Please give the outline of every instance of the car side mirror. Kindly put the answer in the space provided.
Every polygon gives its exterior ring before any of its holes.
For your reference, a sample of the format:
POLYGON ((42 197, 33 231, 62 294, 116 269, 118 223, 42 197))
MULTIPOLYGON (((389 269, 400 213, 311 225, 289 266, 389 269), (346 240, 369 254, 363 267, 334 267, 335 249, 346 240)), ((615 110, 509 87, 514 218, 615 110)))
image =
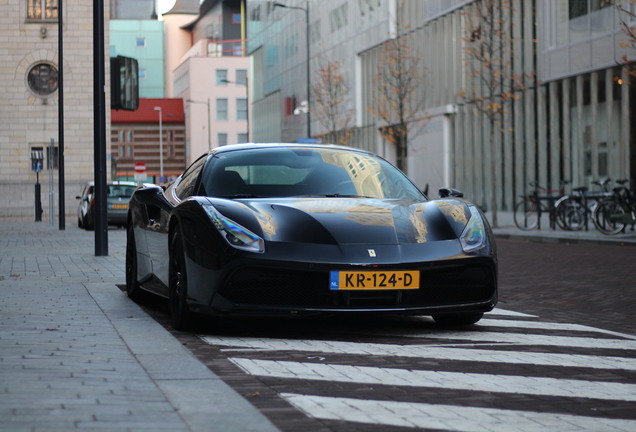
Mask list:
POLYGON ((79 199, 77 200, 81 199, 81 196, 76 196, 76 199, 79 199))
POLYGON ((464 195, 463 192, 452 188, 448 188, 444 187, 446 188, 440 188, 438 193, 440 198, 449 198, 447 197, 463 198, 464 195))

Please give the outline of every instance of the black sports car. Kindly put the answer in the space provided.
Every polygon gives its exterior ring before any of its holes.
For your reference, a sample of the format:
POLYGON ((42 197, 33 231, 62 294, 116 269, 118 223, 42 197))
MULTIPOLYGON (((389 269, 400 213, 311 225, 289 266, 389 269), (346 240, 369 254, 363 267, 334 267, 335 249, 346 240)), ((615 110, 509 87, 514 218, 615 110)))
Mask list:
POLYGON ((440 189, 441 200, 428 200, 404 174, 380 157, 366 151, 338 146, 297 144, 249 144, 220 147, 199 158, 167 188, 154 185, 141 185, 130 198, 126 260, 126 290, 132 300, 141 301, 148 291, 168 298, 173 327, 180 329, 189 326, 193 313, 296 316, 320 313, 402 313, 432 316, 440 324, 472 324, 495 306, 497 299, 497 251, 490 227, 478 207, 462 199, 460 191, 440 189))

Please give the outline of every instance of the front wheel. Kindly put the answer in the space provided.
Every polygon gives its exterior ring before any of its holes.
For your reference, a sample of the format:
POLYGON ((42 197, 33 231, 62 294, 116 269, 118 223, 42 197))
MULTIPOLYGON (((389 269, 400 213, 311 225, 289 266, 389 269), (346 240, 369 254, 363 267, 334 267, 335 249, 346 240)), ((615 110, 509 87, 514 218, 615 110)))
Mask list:
POLYGON ((187 304, 187 274, 183 244, 178 235, 174 235, 171 243, 169 271, 169 305, 172 327, 177 330, 185 330, 192 326, 192 315, 187 304))
POLYGON ((620 233, 625 228, 625 223, 621 221, 626 213, 624 208, 615 200, 606 200, 598 204, 594 209, 592 219, 595 226, 599 231, 607 235, 612 235, 620 233))
POLYGON ((539 209, 536 201, 526 197, 525 199, 517 203, 514 210, 514 220, 515 224, 519 229, 526 230, 532 230, 538 228, 539 218, 539 209))
POLYGON ((581 201, 575 198, 568 196, 557 201, 555 205, 555 214, 557 223, 561 229, 573 231, 581 231, 585 226, 585 221, 587 210, 581 201))
POLYGON ((483 316, 483 313, 479 312, 473 313, 453 313, 447 314, 433 315, 432 317, 437 324, 447 326, 452 326, 469 325, 477 323, 483 316))
POLYGON ((137 303, 141 303, 146 297, 146 292, 141 287, 138 280, 138 270, 136 244, 134 233, 132 227, 127 230, 126 262, 125 266, 126 286, 126 293, 130 299, 137 303))

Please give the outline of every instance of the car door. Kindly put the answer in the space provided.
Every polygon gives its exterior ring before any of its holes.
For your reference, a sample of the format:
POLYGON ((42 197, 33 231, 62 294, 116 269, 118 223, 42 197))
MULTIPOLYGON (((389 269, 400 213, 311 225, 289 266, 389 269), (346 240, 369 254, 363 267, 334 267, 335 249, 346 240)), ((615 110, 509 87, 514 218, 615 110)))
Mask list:
POLYGON ((164 203, 157 203, 157 207, 147 206, 147 211, 149 216, 146 228, 146 237, 151 259, 153 272, 156 277, 167 287, 169 280, 169 248, 168 239, 170 215, 173 208, 180 202, 186 199, 194 193, 201 171, 207 159, 207 154, 197 160, 167 189, 163 195, 164 203))

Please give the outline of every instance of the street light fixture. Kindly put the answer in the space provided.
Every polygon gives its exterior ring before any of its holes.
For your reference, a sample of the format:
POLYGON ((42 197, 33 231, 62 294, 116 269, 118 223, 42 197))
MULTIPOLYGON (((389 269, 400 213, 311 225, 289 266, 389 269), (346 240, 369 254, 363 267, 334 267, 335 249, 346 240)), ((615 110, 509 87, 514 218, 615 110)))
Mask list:
POLYGON ((307 99, 307 138, 311 138, 311 109, 310 111, 311 103, 310 64, 310 43, 309 38, 310 34, 309 21, 309 1, 305 0, 306 7, 290 6, 277 2, 273 3, 274 8, 278 7, 283 8, 300 10, 305 13, 306 29, 306 50, 307 54, 306 75, 307 99))
POLYGON ((162 107, 153 107, 154 110, 159 112, 159 123, 160 145, 159 149, 160 157, 160 169, 159 182, 162 182, 163 176, 163 128, 162 121, 163 117, 162 112, 162 107))
POLYGON ((210 98, 208 97, 206 102, 198 101, 190 99, 187 99, 186 102, 191 103, 207 105, 207 114, 208 136, 208 150, 211 150, 211 131, 210 110, 210 98))

